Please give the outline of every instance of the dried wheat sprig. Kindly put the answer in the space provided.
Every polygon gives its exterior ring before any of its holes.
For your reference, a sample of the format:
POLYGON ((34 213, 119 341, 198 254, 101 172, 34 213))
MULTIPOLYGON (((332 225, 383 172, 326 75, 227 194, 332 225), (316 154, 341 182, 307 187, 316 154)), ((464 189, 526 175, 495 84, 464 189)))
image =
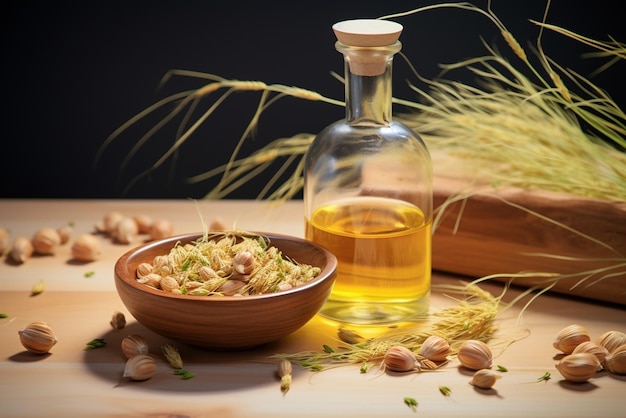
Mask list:
POLYGON ((161 346, 162 352, 168 362, 173 368, 178 369, 183 369, 183 361, 180 354, 178 350, 175 346, 169 344, 165 344, 161 346))
POLYGON ((280 199, 293 196, 302 188, 302 172, 303 156, 310 145, 315 135, 302 133, 291 137, 276 139, 257 151, 248 156, 232 161, 230 165, 225 164, 194 176, 188 179, 188 183, 198 183, 222 174, 222 183, 212 188, 205 198, 210 199, 221 199, 244 184, 253 176, 264 170, 277 160, 285 158, 286 160, 272 178, 262 189, 258 194, 257 199, 267 198, 272 199, 280 199), (270 189, 276 185, 281 174, 290 168, 296 164, 289 179, 275 191, 272 195, 268 195, 270 189))
MULTIPOLYGON (((284 97, 292 97, 309 101, 319 101, 334 105, 343 106, 344 102, 326 97, 316 92, 302 88, 277 84, 267 84, 261 81, 247 81, 226 79, 212 74, 182 70, 171 70, 163 78, 161 85, 175 75, 205 79, 212 81, 197 89, 185 91, 173 94, 161 100, 138 113, 117 129, 105 140, 97 152, 93 166, 97 166, 106 148, 125 131, 142 120, 172 103, 177 103, 166 115, 144 133, 133 145, 120 164, 120 176, 142 147, 160 131, 178 117, 182 117, 182 121, 178 125, 177 133, 171 146, 146 169, 133 178, 126 186, 124 194, 139 181, 156 170, 166 161, 174 155, 180 148, 232 93, 239 91, 260 91, 261 95, 255 112, 240 139, 225 168, 225 173, 229 172, 245 139, 250 135, 256 125, 262 112, 268 108, 271 104, 284 97), (200 116, 193 120, 192 119, 201 101, 218 90, 224 90, 200 116)), ((218 189, 224 186, 224 180, 218 184, 218 189)))
MULTIPOLYGON (((579 137, 580 126, 563 109, 570 110, 595 128, 597 132, 623 146, 624 114, 600 89, 575 74, 565 73, 573 82, 598 96, 587 99, 572 96, 570 90, 566 89, 560 76, 556 77, 552 67, 557 65, 542 53, 540 39, 538 43, 542 64, 553 80, 550 86, 530 64, 525 54, 521 57, 537 78, 539 84, 535 85, 509 63, 488 47, 491 57, 481 57, 445 67, 445 72, 464 66, 488 83, 493 81, 485 91, 458 83, 442 83, 429 85, 438 90, 437 94, 421 94, 428 106, 413 101, 394 99, 394 103, 416 109, 427 115, 443 117, 441 121, 433 120, 423 117, 414 122, 424 126, 426 134, 448 122, 456 123, 460 126, 447 126, 446 135, 462 135, 462 123, 477 116, 488 117, 488 112, 497 112, 508 106, 516 106, 518 100, 522 102, 530 101, 546 114, 547 124, 538 125, 546 129, 556 122, 569 122, 579 137), (504 67, 513 78, 504 77, 488 60, 504 67), (494 104, 474 106, 481 98, 502 105, 499 110, 494 104), (477 112, 464 115, 451 115, 451 110, 467 111, 468 107, 477 112), (508 86, 511 91, 502 93, 503 86, 508 86)), ((257 173, 272 166, 266 162, 286 155, 268 148, 268 153, 257 152, 253 159, 240 162, 237 158, 241 145, 257 124, 261 112, 283 95, 291 95, 306 100, 320 100, 319 94, 294 87, 225 79, 214 75, 182 70, 173 70, 164 77, 163 83, 175 74, 212 81, 197 91, 175 96, 183 99, 170 115, 145 134, 133 148, 124 161, 124 167, 144 143, 186 106, 190 107, 178 129, 177 139, 172 148, 132 182, 129 186, 158 168, 167 158, 174 156, 182 144, 198 125, 194 124, 186 132, 183 128, 190 124, 190 115, 199 102, 198 98, 219 88, 250 90, 263 89, 264 93, 255 113, 226 165, 204 174, 205 178, 221 170, 223 176, 215 189, 206 195, 211 198, 220 198, 244 184, 257 173), (267 91, 277 94, 274 98, 268 98, 267 91), (246 176, 244 167, 251 171, 246 176)), ((480 13, 488 18, 503 34, 511 46, 510 33, 493 12, 489 2, 487 10, 483 10, 469 3, 462 2, 437 4, 381 18, 401 16, 439 8, 458 8, 480 13)), ((623 173, 620 154, 612 153, 618 163, 605 167, 605 162, 595 159, 599 166, 596 172, 617 173, 617 183, 610 177, 607 182, 608 187, 595 189, 595 194, 603 194, 611 191, 613 183, 621 184, 620 177, 623 173)), ((574 180, 569 176, 563 176, 551 185, 542 181, 545 176, 535 175, 528 178, 528 182, 517 184, 523 187, 534 184, 541 187, 551 187, 563 180, 571 180, 562 187, 573 193, 594 191, 588 188, 578 189, 574 180)), ((272 193, 272 195, 287 199, 297 192, 302 179, 295 174, 288 179, 289 187, 278 186, 287 195, 272 193)), ((595 144, 584 151, 602 159, 604 151, 595 144)), ((518 165, 518 169, 511 169, 512 173, 526 174, 524 170, 534 172, 532 166, 518 165)), ((442 135, 438 135, 436 141, 453 148, 459 148, 455 144, 441 140, 442 135)), ((136 122, 151 112, 142 112, 137 118, 133 118, 125 127, 136 122)), ((280 171, 286 172, 294 158, 288 157, 289 161, 281 166, 280 171)), ((477 151, 489 150, 497 145, 478 145, 477 151)), ((493 180, 501 183, 511 180, 514 176, 493 180)), ((339 101, 323 98, 329 103, 343 105, 339 101)), ((268 184, 258 196, 265 196, 269 188, 268 184)), ((532 162, 532 154, 527 153, 526 163, 532 162)), ((559 172, 548 167, 549 176, 559 172)), ((552 156, 547 156, 546 160, 559 161, 552 156)), ((493 173, 504 168, 496 165, 493 173)), ((576 38, 575 34, 567 31, 568 36, 576 38)), ((520 120, 513 115, 508 121, 520 120)), ((596 139, 589 136, 583 139, 592 141, 596 139)), ((202 174, 189 181, 198 181, 202 174)), ((545 26, 552 31, 557 29, 552 26, 545 26)), ((293 151, 305 153, 302 148, 293 151)), ((465 139, 474 138, 466 133, 465 139)), ((516 150, 516 146, 511 144, 511 150, 516 150)), ((599 43, 588 42, 593 45, 603 45, 599 43)), ((536 139, 530 135, 529 142, 536 139)), ((111 142, 109 137, 104 146, 111 142)), ((277 181, 275 176, 270 183, 277 181)), ((474 134, 481 135, 477 129, 474 134)))
POLYGON ((443 149, 462 157, 471 170, 481 168, 487 179, 524 188, 533 187, 611 199, 626 200, 626 183, 624 175, 626 155, 613 149, 607 144, 584 132, 573 112, 596 128, 598 132, 620 144, 625 140, 621 135, 626 118, 623 112, 609 97, 600 93, 598 88, 582 77, 576 78, 578 85, 597 96, 587 99, 572 94, 573 103, 565 102, 553 89, 535 85, 492 49, 486 46, 493 55, 475 58, 445 67, 447 71, 465 67, 480 77, 484 85, 482 90, 456 82, 423 80, 415 71, 416 76, 428 85, 429 92, 410 85, 424 101, 414 103, 412 107, 419 111, 411 114, 400 114, 398 118, 419 132, 431 149, 443 149))
POLYGON ((626 44, 619 42, 612 38, 608 41, 603 41, 594 39, 556 25, 529 19, 530 22, 536 25, 550 30, 553 32, 561 34, 587 45, 601 52, 596 56, 614 57, 620 60, 626 59, 626 44))
POLYGON ((476 285, 462 286, 445 285, 441 290, 464 294, 464 299, 455 299, 456 305, 433 312, 431 318, 435 320, 428 327, 423 324, 394 331, 357 343, 341 342, 337 350, 310 351, 276 354, 271 357, 275 358, 286 359, 301 366, 318 370, 325 364, 360 364, 370 362, 380 362, 388 349, 392 346, 400 345, 417 352, 427 337, 431 335, 437 335, 447 340, 451 347, 451 355, 455 355, 461 343, 468 339, 479 339, 483 341, 490 341, 493 337, 496 330, 495 321, 498 314, 498 307, 505 292, 496 297, 476 285))
POLYGON ((613 50, 609 51, 598 51, 590 52, 582 54, 583 57, 588 58, 608 58, 610 59, 590 74, 591 78, 592 77, 605 71, 623 59, 626 54, 626 44, 616 41, 613 37, 609 37, 610 40, 605 42, 605 45, 609 46, 613 50))
MULTIPOLYGON (((609 263, 601 267, 571 273, 537 272, 501 273, 487 275, 479 278, 472 281, 471 284, 479 284, 483 282, 496 279, 500 280, 507 279, 512 283, 521 278, 544 279, 533 286, 527 288, 513 300, 509 302, 507 306, 503 310, 515 304, 529 295, 533 295, 523 306, 518 316, 518 323, 520 322, 526 310, 530 307, 532 303, 542 295, 551 290, 557 285, 568 279, 580 279, 569 288, 572 290, 581 285, 592 286, 600 281, 616 277, 623 277, 626 273, 626 258, 604 259, 583 259, 571 257, 571 261, 576 262, 596 261, 600 260, 609 263)), ((558 258, 563 256, 536 253, 531 255, 558 258)))

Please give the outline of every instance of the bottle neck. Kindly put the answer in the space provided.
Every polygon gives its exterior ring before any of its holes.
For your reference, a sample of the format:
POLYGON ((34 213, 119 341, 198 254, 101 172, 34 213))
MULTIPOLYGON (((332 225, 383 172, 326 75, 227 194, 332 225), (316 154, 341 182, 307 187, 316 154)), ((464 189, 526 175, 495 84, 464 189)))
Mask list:
POLYGON ((383 47, 350 47, 337 42, 336 49, 344 55, 346 117, 346 122, 351 125, 368 126, 388 126, 392 119, 392 67, 394 54, 400 50, 400 43, 396 41, 396 44, 383 47))

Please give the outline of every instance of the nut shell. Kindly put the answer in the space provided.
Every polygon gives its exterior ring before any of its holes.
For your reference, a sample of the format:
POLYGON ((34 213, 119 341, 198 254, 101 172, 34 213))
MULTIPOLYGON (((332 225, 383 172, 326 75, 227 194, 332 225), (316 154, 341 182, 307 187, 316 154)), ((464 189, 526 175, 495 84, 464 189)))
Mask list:
POLYGON ((483 342, 479 340, 467 340, 462 343, 458 351, 457 357, 462 366, 472 370, 488 369, 491 367, 493 355, 491 349, 483 342))
POLYGON ((72 245, 71 250, 73 258, 77 260, 86 261, 94 261, 102 254, 100 242, 99 238, 89 233, 79 235, 72 245))
POLYGON ((133 217, 133 218, 137 224, 138 232, 142 234, 148 234, 152 225, 153 221, 152 217, 148 215, 144 214, 140 214, 133 217))
POLYGON ((113 234, 115 231, 118 224, 120 220, 124 218, 124 216, 121 212, 117 211, 111 211, 105 215, 101 221, 96 225, 96 229, 101 232, 108 234, 113 234))
POLYGON ((122 312, 118 311, 114 311, 116 312, 113 312, 110 324, 114 329, 120 329, 124 328, 126 324, 126 320, 125 316, 122 312))
POLYGON ((615 349, 608 355, 607 355, 605 364, 607 369, 612 373, 619 374, 626 374, 626 344, 620 346, 615 349))
POLYGON ((555 366, 561 375, 568 381, 580 383, 588 381, 591 377, 595 376, 600 367, 600 363, 595 355, 588 353, 578 353, 574 354, 570 354, 562 358, 555 366))
POLYGON ((226 227, 221 218, 217 218, 213 220, 209 226, 209 231, 225 231, 226 227))
POLYGON ((136 222, 133 218, 123 217, 117 224, 113 233, 114 240, 121 244, 128 244, 132 242, 135 237, 139 232, 138 226, 136 222))
POLYGON ((0 227, 0 255, 1 257, 10 246, 10 235, 8 231, 4 228, 0 227))
POLYGON ((57 231, 57 230, 50 227, 44 227, 35 232, 35 233, 31 239, 33 247, 35 253, 45 255, 53 254, 58 246, 61 245, 61 237, 57 231))
POLYGON ((384 364, 387 369, 396 372, 406 372, 414 370, 418 368, 417 359, 414 353, 409 349, 403 346, 392 346, 386 352, 384 358, 384 364))
POLYGON ((495 384, 497 380, 502 377, 490 369, 480 369, 474 373, 473 377, 469 383, 474 386, 481 389, 488 389, 492 388, 495 384))
POLYGON ((125 366, 123 377, 126 378, 137 381, 142 381, 147 380, 154 376, 156 369, 156 363, 150 354, 138 354, 128 359, 125 366))
POLYGON ((605 347, 598 344, 590 341, 586 341, 578 345, 572 352, 572 354, 581 353, 589 353, 595 355, 602 366, 604 366, 606 357, 609 353, 605 347))
POLYGON ((143 262, 137 266, 137 269, 136 274, 138 279, 142 279, 146 277, 148 275, 152 273, 153 268, 151 264, 149 263, 143 262))
POLYGON ((136 334, 132 334, 123 338, 121 342, 121 349, 123 353, 126 357, 128 359, 137 355, 149 353, 149 347, 147 341, 140 335, 136 334))
POLYGON ((578 345, 584 342, 591 340, 589 333, 585 327, 577 324, 572 324, 562 329, 555 337, 553 344, 554 348, 566 354, 571 354, 578 345))
POLYGON ((65 226, 60 227, 57 229, 57 233, 58 233, 61 240, 61 245, 63 245, 67 243, 70 239, 72 235, 73 231, 73 227, 69 225, 65 225, 65 226))
POLYGON ((150 273, 143 277, 137 279, 138 282, 155 288, 160 288, 160 283, 163 277, 158 274, 154 273, 150 273))
POLYGON ((58 341, 51 327, 46 322, 36 321, 31 323, 24 328, 19 330, 18 332, 20 340, 23 346, 30 352, 38 354, 47 354, 50 350, 58 341))
POLYGON ((9 258, 15 262, 21 264, 30 258, 33 254, 34 248, 30 239, 24 236, 20 236, 15 238, 13 242, 9 251, 9 258))
POLYGON ((419 350, 418 354, 432 361, 437 362, 446 361, 448 356, 450 352, 450 346, 448 342, 443 338, 439 336, 431 335, 423 342, 419 350))
POLYGON ((150 228, 149 235, 152 240, 158 240, 166 238, 172 236, 173 232, 173 225, 168 220, 162 219, 157 219, 153 221, 153 222, 150 228))
POLYGON ((610 354, 614 350, 623 345, 626 344, 626 334, 622 332, 614 330, 611 330, 606 332, 596 339, 596 343, 606 348, 610 354))
POLYGON ((177 280, 174 278, 170 276, 165 276, 167 277, 162 277, 159 283, 161 289, 167 292, 180 292, 180 286, 177 280))
POLYGON ((255 260, 254 256, 251 252, 247 251, 241 251, 236 254, 233 258, 233 268, 236 273, 243 276, 251 274, 253 272, 255 265, 255 260))
POLYGON ((230 279, 223 282, 217 290, 219 292, 226 296, 232 296, 238 293, 245 285, 243 281, 232 279, 230 279))

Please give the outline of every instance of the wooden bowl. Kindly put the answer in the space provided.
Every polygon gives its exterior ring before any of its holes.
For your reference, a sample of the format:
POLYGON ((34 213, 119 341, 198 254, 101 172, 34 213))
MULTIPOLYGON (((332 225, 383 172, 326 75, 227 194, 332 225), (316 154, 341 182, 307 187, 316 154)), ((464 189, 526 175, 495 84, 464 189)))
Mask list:
POLYGON ((131 250, 119 258, 115 265, 115 283, 118 294, 128 310, 142 325, 162 336, 191 345, 219 351, 237 349, 247 349, 277 340, 292 333, 303 326, 320 310, 330 293, 336 276, 337 258, 327 250, 311 242, 300 238, 259 232, 269 239, 271 245, 279 249, 283 255, 301 263, 321 267, 321 273, 305 284, 281 292, 247 296, 196 296, 176 294, 153 288, 136 281, 136 267, 143 262, 152 263, 155 256, 168 254, 177 242, 188 243, 202 237, 201 233, 181 235, 151 242, 131 250))

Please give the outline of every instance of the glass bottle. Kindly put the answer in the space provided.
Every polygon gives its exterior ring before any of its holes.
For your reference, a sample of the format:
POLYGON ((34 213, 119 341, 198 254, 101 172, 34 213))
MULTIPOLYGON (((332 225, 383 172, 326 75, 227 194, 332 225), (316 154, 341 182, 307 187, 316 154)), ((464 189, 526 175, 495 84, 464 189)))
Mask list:
POLYGON ((392 120, 392 58, 401 48, 399 37, 403 25, 386 20, 360 19, 336 23, 332 28, 337 37, 336 49, 343 54, 345 66, 345 117, 322 130, 312 143, 305 156, 304 181, 305 237, 326 247, 337 256, 339 264, 336 281, 329 299, 320 312, 322 316, 337 322, 356 325, 387 325, 411 321, 421 317, 427 312, 431 284, 432 200, 432 168, 430 155, 424 143, 416 133, 400 122, 392 120))

